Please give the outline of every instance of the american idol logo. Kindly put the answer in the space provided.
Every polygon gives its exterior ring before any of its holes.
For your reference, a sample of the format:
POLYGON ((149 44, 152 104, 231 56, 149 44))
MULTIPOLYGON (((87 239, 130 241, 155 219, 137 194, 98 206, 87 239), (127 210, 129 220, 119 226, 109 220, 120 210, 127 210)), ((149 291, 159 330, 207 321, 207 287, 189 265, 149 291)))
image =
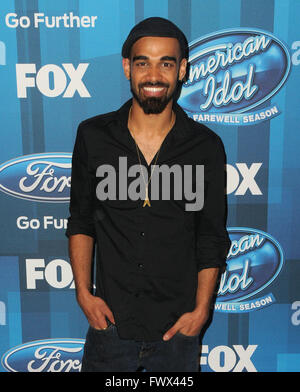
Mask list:
POLYGON ((275 299, 272 293, 268 293, 258 298, 250 299, 268 287, 276 278, 282 269, 283 263, 283 253, 279 244, 271 235, 259 230, 247 228, 228 228, 231 241, 231 246, 227 258, 227 268, 221 277, 218 294, 215 306, 215 310, 219 311, 240 313, 261 309, 274 303, 275 299))
POLYGON ((272 118, 280 114, 280 110, 276 104, 270 106, 268 100, 275 95, 285 82, 290 70, 290 56, 287 48, 280 40, 268 32, 260 30, 247 28, 239 28, 214 33, 194 41, 190 45, 190 66, 189 79, 183 86, 180 98, 178 102, 193 119, 200 122, 219 123, 226 125, 252 125, 272 118))
POLYGON ((71 181, 71 163, 72 153, 41 153, 29 155, 19 157, 6 162, 0 165, 0 190, 8 194, 16 197, 33 201, 44 202, 68 202, 69 198, 71 181))
POLYGON ((84 340, 80 339, 47 339, 49 340, 44 340, 29 342, 11 349, 3 355, 1 361, 2 365, 7 371, 14 372, 79 372, 81 368, 81 360, 83 352, 84 340))

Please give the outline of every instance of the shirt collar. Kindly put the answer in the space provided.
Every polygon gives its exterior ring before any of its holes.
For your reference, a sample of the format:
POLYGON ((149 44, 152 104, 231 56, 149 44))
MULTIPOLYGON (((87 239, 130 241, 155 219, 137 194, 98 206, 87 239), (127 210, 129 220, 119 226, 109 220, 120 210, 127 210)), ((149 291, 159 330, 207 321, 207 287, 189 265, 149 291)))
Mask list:
MULTIPOLYGON (((173 129, 169 132, 171 132, 174 139, 179 140, 189 136, 190 132, 189 131, 190 128, 188 122, 188 116, 180 106, 174 101, 173 108, 176 115, 176 120, 173 129)), ((128 132, 127 124, 128 120, 129 111, 132 104, 132 98, 131 98, 121 106, 121 108, 116 112, 118 121, 121 126, 122 132, 128 132)))

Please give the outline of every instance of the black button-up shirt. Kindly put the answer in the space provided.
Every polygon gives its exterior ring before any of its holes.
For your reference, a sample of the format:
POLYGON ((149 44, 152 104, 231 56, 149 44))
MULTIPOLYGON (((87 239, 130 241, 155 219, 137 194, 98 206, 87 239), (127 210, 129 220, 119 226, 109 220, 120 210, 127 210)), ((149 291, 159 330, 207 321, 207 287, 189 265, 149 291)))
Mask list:
MULTIPOLYGON (((127 127, 128 115, 131 99, 117 111, 94 117, 79 124, 72 160, 70 214, 66 235, 83 234, 94 237, 97 245, 96 278, 96 295, 104 299, 113 313, 120 338, 148 341, 161 340, 163 335, 177 320, 183 313, 193 311, 195 306, 198 271, 204 268, 217 267, 224 267, 230 243, 225 224, 226 216, 225 177, 225 156, 222 142, 218 136, 206 127, 190 119, 178 105, 174 104, 176 122, 163 141, 158 157, 156 171, 160 165, 179 165, 183 173, 185 165, 204 165, 204 207, 197 211, 187 211, 185 203, 191 203, 183 193, 180 201, 173 191, 174 183, 162 184, 161 189, 168 186, 171 190, 167 200, 160 191, 158 200, 151 199, 151 181, 149 185, 149 197, 151 205, 143 207, 144 200, 125 197, 118 178, 127 174, 119 164, 119 157, 127 164, 127 169, 139 163, 135 142, 127 127), (98 167, 107 164, 114 168, 116 173, 116 197, 100 201, 96 193, 97 186, 106 176, 99 177, 98 167)), ((141 164, 146 167, 150 176, 155 159, 149 165, 140 151, 141 164)), ((127 189, 142 173, 132 177, 127 177, 127 189)), ((193 172, 193 186, 195 186, 195 172, 193 172)))

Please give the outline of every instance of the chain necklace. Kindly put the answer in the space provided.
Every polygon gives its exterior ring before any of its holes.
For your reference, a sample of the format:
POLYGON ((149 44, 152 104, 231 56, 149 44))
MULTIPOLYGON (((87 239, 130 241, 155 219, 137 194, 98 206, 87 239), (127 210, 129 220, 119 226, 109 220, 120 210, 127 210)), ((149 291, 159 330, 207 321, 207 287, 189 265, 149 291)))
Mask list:
MULTIPOLYGON (((143 206, 144 208, 147 204, 150 208, 151 206, 148 194, 148 187, 152 177, 153 172, 156 166, 156 164, 159 154, 162 144, 161 142, 161 144, 158 151, 157 150, 155 162, 152 169, 148 182, 146 182, 142 168, 141 160, 138 146, 135 139, 133 132, 130 133, 132 134, 135 144, 137 153, 141 171, 143 179, 145 186, 145 198, 143 206)), ((173 122, 174 120, 173 111, 172 114, 172 118, 170 124, 172 124, 173 125, 169 128, 171 129, 174 124, 173 122)), ((130 107, 129 114, 129 120, 131 117, 131 111, 132 107, 130 107)))

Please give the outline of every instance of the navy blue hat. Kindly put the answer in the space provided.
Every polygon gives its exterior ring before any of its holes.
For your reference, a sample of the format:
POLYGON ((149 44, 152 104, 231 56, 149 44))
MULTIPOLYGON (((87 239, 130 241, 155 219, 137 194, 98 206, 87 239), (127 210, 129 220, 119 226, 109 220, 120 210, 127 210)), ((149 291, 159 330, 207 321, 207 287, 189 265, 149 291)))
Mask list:
POLYGON ((181 52, 182 58, 188 58, 189 53, 188 44, 187 40, 184 34, 175 24, 168 20, 160 17, 150 17, 140 22, 135 26, 132 29, 123 45, 122 50, 122 57, 126 58, 130 57, 131 48, 134 43, 139 39, 143 37, 151 36, 156 37, 164 37, 175 38, 179 41, 181 52))

